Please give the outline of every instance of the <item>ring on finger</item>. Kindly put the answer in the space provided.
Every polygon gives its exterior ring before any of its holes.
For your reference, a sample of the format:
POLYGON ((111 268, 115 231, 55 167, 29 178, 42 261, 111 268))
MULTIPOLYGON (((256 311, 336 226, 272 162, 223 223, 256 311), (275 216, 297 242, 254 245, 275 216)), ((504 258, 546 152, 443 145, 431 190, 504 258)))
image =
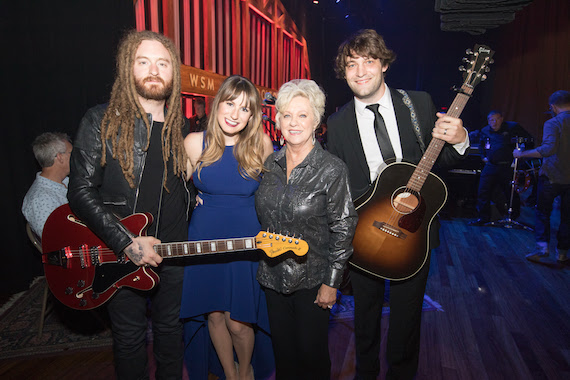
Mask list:
POLYGON ((443 134, 444 135, 446 135, 447 129, 444 129, 443 134))

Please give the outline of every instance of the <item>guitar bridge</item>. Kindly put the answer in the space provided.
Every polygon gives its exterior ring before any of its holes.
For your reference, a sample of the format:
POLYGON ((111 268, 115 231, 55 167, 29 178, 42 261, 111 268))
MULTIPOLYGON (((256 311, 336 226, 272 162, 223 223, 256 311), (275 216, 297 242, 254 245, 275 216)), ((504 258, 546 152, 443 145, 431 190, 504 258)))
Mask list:
POLYGON ((408 236, 402 231, 402 230, 384 222, 382 222, 374 221, 373 226, 386 233, 397 238, 404 239, 408 236))

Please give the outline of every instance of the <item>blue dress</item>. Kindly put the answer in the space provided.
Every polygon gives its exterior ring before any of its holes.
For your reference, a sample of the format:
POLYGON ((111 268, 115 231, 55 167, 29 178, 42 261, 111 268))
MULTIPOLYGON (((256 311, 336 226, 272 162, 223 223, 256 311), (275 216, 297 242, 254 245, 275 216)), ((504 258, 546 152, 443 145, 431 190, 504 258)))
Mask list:
MULTIPOLYGON (((272 373, 274 366, 267 315, 265 296, 256 279, 259 256, 257 250, 248 252, 217 254, 191 258, 185 272, 180 316, 185 322, 185 359, 190 379, 206 379, 208 371, 222 377, 223 371, 210 341, 205 314, 214 311, 229 311, 232 319, 253 324, 256 332, 256 338, 252 360, 256 378, 268 377, 272 373)), ((254 194, 259 185, 259 181, 243 178, 238 171, 238 164, 233 154, 233 146, 226 146, 221 160, 202 169, 199 180, 197 172, 193 174, 194 183, 200 194, 203 204, 196 207, 190 221, 188 235, 190 241, 245 237, 253 237, 261 230, 255 208, 254 194)))

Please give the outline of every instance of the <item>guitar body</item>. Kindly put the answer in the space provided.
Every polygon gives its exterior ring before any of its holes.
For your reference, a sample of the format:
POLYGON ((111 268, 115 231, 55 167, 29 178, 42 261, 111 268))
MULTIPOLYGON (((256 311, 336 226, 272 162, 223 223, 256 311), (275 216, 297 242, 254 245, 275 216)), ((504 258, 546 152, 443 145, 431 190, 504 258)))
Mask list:
MULTIPOLYGON (((159 276, 148 267, 135 265, 127 259, 123 262, 119 262, 117 256, 75 216, 67 204, 61 206, 52 212, 45 224, 42 239, 42 260, 48 285, 55 297, 65 305, 78 310, 87 310, 95 308, 105 303, 122 287, 129 287, 140 290, 151 290, 159 281, 159 276)), ((254 237, 250 237, 166 243, 155 244, 153 247, 157 254, 164 258, 246 251, 259 249, 265 252, 268 257, 273 258, 287 252, 303 257, 308 251, 308 243, 301 239, 267 231, 261 231, 254 237)), ((138 213, 119 220, 128 230, 137 236, 144 235, 147 227, 152 221, 152 215, 148 213, 138 213)))
POLYGON ((354 201, 359 217, 353 242, 354 252, 351 264, 373 275, 390 280, 403 280, 411 277, 423 267, 428 256, 430 243, 429 239, 432 222, 447 200, 447 189, 443 181, 430 171, 420 192, 406 191, 406 186, 417 166, 407 163, 391 163, 381 172, 370 191, 354 201))
MULTIPOLYGON (((115 254, 73 214, 68 204, 59 207, 49 217, 45 225, 42 238, 43 263, 47 282, 51 291, 57 299, 65 305, 74 309, 85 310, 93 309, 107 302, 121 287, 125 286, 141 290, 151 290, 159 281, 159 276, 148 267, 140 267, 129 261, 123 263, 119 263, 115 254)), ((152 217, 150 214, 133 214, 121 220, 122 224, 134 234, 138 236, 143 234, 152 217)))

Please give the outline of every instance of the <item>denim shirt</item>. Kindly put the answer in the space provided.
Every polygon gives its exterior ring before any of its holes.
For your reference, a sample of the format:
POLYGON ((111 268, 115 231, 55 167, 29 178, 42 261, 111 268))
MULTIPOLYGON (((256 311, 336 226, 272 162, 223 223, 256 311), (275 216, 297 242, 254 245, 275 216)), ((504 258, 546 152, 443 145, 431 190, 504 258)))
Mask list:
POLYGON ((542 165, 539 174, 547 176, 551 183, 564 184, 570 184, 570 111, 565 111, 560 113, 555 117, 545 122, 543 132, 542 145, 535 149, 542 155, 543 159, 542 165))
POLYGON ((309 251, 305 256, 298 257, 290 252, 273 259, 265 257, 260 261, 257 278, 261 285, 287 295, 301 289, 309 289, 324 284, 336 288, 340 286, 345 265, 353 251, 352 242, 357 222, 357 216, 350 193, 347 167, 340 159, 325 151, 318 142, 303 161, 291 171, 289 181, 286 176, 286 146, 280 151, 269 156, 265 163, 266 172, 256 193, 256 210, 263 230, 302 238, 308 243, 309 251))

